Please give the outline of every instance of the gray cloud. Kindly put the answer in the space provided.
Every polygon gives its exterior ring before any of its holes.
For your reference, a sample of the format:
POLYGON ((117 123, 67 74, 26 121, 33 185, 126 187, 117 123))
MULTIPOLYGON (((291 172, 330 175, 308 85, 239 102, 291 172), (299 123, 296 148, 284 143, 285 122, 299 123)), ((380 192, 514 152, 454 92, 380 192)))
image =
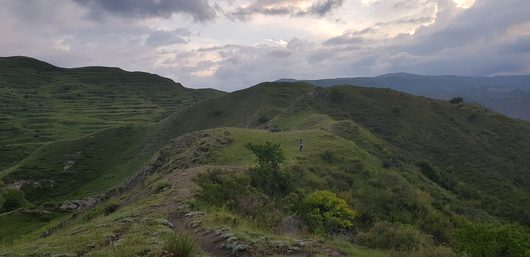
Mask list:
MULTIPOLYGON (((340 35, 318 41, 314 38, 288 38, 293 36, 303 37, 308 35, 289 28, 276 32, 277 26, 262 30, 259 35, 252 32, 257 28, 250 23, 225 21, 223 15, 210 23, 196 23, 186 17, 174 16, 171 20, 157 19, 155 23, 142 19, 149 17, 167 17, 174 13, 192 16, 191 12, 175 11, 134 10, 144 3, 136 2, 136 6, 117 11, 109 7, 104 8, 96 1, 87 0, 82 4, 68 0, 34 0, 30 1, 6 0, 0 9, 0 35, 10 35, 0 38, 0 55, 28 55, 62 66, 71 67, 91 65, 117 66, 129 70, 139 70, 156 73, 173 79, 191 87, 215 87, 227 90, 233 90, 282 77, 314 79, 327 77, 368 76, 400 71, 427 74, 486 75, 530 73, 530 35, 528 29, 530 22, 530 0, 477 0, 475 6, 466 10, 458 9, 451 0, 415 0, 419 7, 409 6, 392 6, 403 0, 383 1, 372 8, 382 8, 386 12, 392 8, 421 8, 424 3, 437 4, 436 22, 416 29, 416 34, 403 34, 392 37, 380 38, 385 29, 404 26, 413 28, 427 20, 430 12, 423 9, 405 10, 402 17, 395 15, 388 21, 383 18, 371 21, 373 26, 364 29, 354 26, 340 35), (86 19, 86 15, 93 15, 94 11, 107 16, 103 19, 86 19), (240 36, 249 31, 254 39, 243 41, 240 36), (278 43, 266 41, 274 37, 278 43), (177 22, 179 29, 174 29, 177 22)), ((351 2, 340 7, 321 8, 328 15, 343 14, 343 6, 351 6, 351 2)), ((321 17, 312 4, 305 7, 306 17, 321 17)), ((283 12, 297 22, 296 17, 302 10, 294 7, 283 12)), ((277 0, 261 0, 263 6, 276 3, 287 3, 277 0)), ((214 7, 220 13, 231 9, 224 5, 224 10, 214 7)), ((271 10, 275 13, 282 14, 281 10, 271 10)), ((155 6, 166 3, 160 0, 155 6)), ((249 12, 250 17, 258 12, 249 12)), ((249 6, 259 2, 253 1, 249 6)))
POLYGON ((228 17, 240 20, 249 20, 254 14, 273 15, 309 16, 316 16, 321 17, 329 13, 333 10, 342 6, 345 0, 256 0, 254 3, 246 7, 239 7, 235 10, 227 13, 228 17), (302 2, 310 3, 310 8, 299 8, 296 4, 302 2))
POLYGON ((177 44, 185 44, 189 42, 183 37, 188 37, 193 34, 188 28, 182 28, 174 30, 170 31, 162 30, 154 31, 150 33, 146 40, 146 44, 149 46, 154 47, 177 44))
POLYGON ((138 18, 151 17, 162 17, 167 18, 176 13, 181 13, 190 15, 195 21, 206 21, 214 19, 216 17, 216 13, 213 7, 209 4, 207 0, 74 0, 78 3, 91 9, 91 17, 100 17, 105 13, 115 14, 124 17, 138 18))

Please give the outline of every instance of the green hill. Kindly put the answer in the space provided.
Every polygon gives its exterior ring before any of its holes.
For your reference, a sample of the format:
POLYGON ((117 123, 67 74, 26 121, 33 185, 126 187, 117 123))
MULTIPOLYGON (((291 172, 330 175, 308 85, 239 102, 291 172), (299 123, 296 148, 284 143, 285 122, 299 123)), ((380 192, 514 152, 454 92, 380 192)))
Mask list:
MULTIPOLYGON (((152 120, 122 121, 77 137, 64 137, 44 145, 16 165, 4 171, 1 177, 5 199, 9 188, 20 187, 25 199, 16 209, 0 214, 0 223, 7 233, 0 233, 0 255, 27 255, 160 256, 168 234, 185 231, 195 237, 205 256, 226 256, 233 250, 243 256, 457 256, 451 248, 457 251, 467 247, 458 235, 468 222, 516 226, 522 237, 527 235, 530 217, 530 137, 530 125, 495 113, 478 106, 422 98, 391 90, 354 87, 319 88, 303 83, 263 83, 247 89, 210 98, 180 87, 190 101, 187 106, 180 105, 162 119, 148 115, 152 120), (255 158, 246 147, 247 143, 261 145, 268 141, 280 145, 285 157, 278 173, 260 181, 253 169, 255 158), (324 205, 335 197, 343 200, 345 208, 351 208, 354 219, 326 216, 315 224, 316 213, 306 210, 311 201, 324 205), (90 196, 98 198, 99 203, 81 211, 60 211, 59 205, 90 196), (263 189, 277 185, 279 190, 272 192, 263 189), (302 138, 305 148, 300 153, 298 143, 302 138), (319 197, 328 196, 328 200, 319 203, 319 197)), ((46 64, 38 64, 36 69, 49 69, 46 64)), ((528 247, 527 242, 523 240, 520 247, 528 247)), ((513 238, 521 238, 514 231, 513 238)))
POLYGON ((166 117, 173 112, 208 97, 221 95, 221 92, 214 90, 195 90, 187 89, 169 79, 157 75, 140 72, 127 72, 117 68, 93 67, 67 69, 54 66, 50 64, 26 57, 9 57, 0 59, 0 130, 0 171, 17 163, 38 147, 45 143, 58 140, 75 138, 111 127, 135 124, 146 124, 156 122, 166 117))

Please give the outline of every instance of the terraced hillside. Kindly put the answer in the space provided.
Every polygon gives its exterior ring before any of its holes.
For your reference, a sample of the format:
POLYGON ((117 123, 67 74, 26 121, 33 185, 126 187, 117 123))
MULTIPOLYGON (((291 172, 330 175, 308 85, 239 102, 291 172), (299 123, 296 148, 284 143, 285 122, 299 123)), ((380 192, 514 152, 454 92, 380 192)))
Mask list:
POLYGON ((175 111, 211 96, 219 96, 221 92, 214 90, 195 90, 187 89, 169 79, 151 74, 139 72, 127 72, 117 68, 91 67, 70 69, 60 68, 28 57, 9 57, 0 59, 0 171, 15 164, 44 143, 64 139, 75 138, 111 127, 135 124, 147 124, 159 121, 175 111))

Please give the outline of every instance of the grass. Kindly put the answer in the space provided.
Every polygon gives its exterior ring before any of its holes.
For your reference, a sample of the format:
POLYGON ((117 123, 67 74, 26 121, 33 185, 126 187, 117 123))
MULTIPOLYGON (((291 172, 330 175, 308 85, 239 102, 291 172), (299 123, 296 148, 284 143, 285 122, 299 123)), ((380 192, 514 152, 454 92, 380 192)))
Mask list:
POLYGON ((253 165, 255 161, 251 152, 243 146, 247 143, 262 144, 269 140, 275 144, 280 144, 286 156, 288 165, 298 164, 311 165, 325 165, 321 159, 321 154, 325 151, 330 151, 338 154, 343 161, 353 162, 362 160, 369 164, 371 159, 371 165, 377 165, 377 162, 370 157, 366 152, 358 147, 355 143, 336 136, 328 131, 316 129, 312 130, 300 130, 277 133, 268 132, 264 130, 230 128, 226 130, 229 131, 233 142, 215 155, 215 163, 222 165, 232 165, 249 166, 253 165), (299 139, 303 139, 304 144, 304 148, 302 152, 299 151, 299 139))
POLYGON ((2 228, 0 232, 0 244, 8 244, 12 243, 15 239, 22 235, 24 235, 40 229, 44 227, 49 224, 52 220, 61 218, 62 216, 59 214, 53 213, 49 213, 42 211, 33 211, 21 209, 13 212, 8 213, 0 214, 0 227, 2 228))
POLYGON ((140 127, 123 127, 121 128, 107 130, 78 139, 53 142, 41 148, 4 176, 3 180, 8 184, 17 181, 34 181, 40 184, 38 187, 25 187, 26 198, 35 203, 63 201, 69 199, 77 199, 102 192, 120 183, 140 168, 153 154, 153 150, 141 149, 148 136, 145 129, 140 127), (53 184, 44 182, 54 180, 53 184))
POLYGON ((164 247, 164 251, 171 254, 171 256, 176 257, 189 257, 193 256, 197 251, 197 247, 196 242, 191 236, 181 233, 172 233, 166 240, 164 247))
MULTIPOLYGON (((107 204, 103 203, 96 208, 75 216, 69 215, 62 219, 64 223, 49 236, 45 238, 39 238, 41 233, 50 229, 50 225, 39 228, 24 235, 14 233, 17 237, 9 243, 0 245, 0 253, 5 256, 69 254, 85 254, 90 253, 91 256, 158 256, 163 248, 162 240, 172 232, 161 220, 165 218, 163 214, 152 210, 166 198, 159 195, 149 194, 135 202, 124 204, 130 195, 135 194, 139 190, 132 190, 121 196, 117 196, 112 202, 118 202, 123 205, 116 211, 106 215, 104 208, 107 204)), ((55 225, 60 224, 56 220, 55 225)))
POLYGON ((376 250, 367 248, 349 243, 342 240, 331 240, 327 242, 330 246, 336 247, 337 249, 343 253, 348 256, 365 257, 395 257, 395 255, 389 252, 381 250, 376 250))

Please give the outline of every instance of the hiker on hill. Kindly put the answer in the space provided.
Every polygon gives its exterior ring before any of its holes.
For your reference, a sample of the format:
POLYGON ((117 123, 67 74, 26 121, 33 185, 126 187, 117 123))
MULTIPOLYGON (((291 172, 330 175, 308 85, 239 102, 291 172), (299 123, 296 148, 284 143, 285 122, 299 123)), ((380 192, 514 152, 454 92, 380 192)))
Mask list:
POLYGON ((299 151, 302 152, 303 150, 303 148, 304 144, 303 146, 303 141, 304 140, 300 139, 299 144, 299 151))

